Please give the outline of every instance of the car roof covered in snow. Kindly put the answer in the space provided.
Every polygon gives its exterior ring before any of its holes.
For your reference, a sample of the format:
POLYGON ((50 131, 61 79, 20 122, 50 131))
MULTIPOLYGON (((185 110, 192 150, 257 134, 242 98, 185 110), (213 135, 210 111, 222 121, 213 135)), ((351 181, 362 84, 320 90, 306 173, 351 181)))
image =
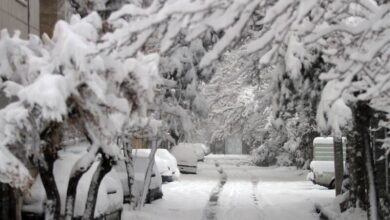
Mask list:
POLYGON ((183 159, 191 161, 196 163, 197 159, 196 151, 195 150, 192 146, 185 144, 182 143, 176 146, 175 146, 171 149, 171 153, 174 155, 177 160, 183 160, 183 159))
MULTIPOLYGON (((333 144, 333 137, 316 137, 315 139, 314 137, 313 144, 333 144)), ((346 140, 346 138, 344 137, 342 137, 343 142, 347 141, 346 140)))

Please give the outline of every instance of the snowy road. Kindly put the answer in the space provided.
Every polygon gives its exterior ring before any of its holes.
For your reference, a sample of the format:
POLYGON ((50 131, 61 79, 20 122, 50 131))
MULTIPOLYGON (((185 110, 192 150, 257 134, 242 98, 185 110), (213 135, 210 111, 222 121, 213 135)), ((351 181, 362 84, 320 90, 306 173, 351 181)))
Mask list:
POLYGON ((236 219, 278 220, 293 219, 306 220, 319 219, 314 209, 314 203, 329 203, 334 195, 334 191, 313 184, 305 180, 307 172, 290 168, 262 168, 248 165, 248 158, 244 156, 227 156, 213 155, 207 157, 204 163, 199 164, 198 175, 182 175, 180 181, 163 185, 164 198, 145 206, 142 211, 123 213, 123 219, 137 219, 141 220, 154 219, 212 220, 216 219, 223 220, 236 219))

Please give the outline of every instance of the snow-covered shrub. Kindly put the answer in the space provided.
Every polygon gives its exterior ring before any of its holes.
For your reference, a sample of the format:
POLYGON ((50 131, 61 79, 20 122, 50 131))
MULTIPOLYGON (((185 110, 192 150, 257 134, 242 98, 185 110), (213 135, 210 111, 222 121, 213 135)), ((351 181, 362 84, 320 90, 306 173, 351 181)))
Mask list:
POLYGON ((294 118, 287 119, 285 123, 275 123, 265 128, 265 132, 262 136, 262 145, 252 151, 253 160, 255 164, 262 166, 278 165, 279 166, 291 166, 304 167, 311 158, 306 154, 310 154, 311 150, 311 145, 307 145, 303 140, 306 134, 310 132, 304 119, 299 118, 297 114, 294 118))
POLYGON ((271 124, 266 127, 267 130, 263 137, 263 144, 258 147, 252 151, 253 161, 256 165, 263 166, 267 166, 276 165, 278 161, 278 156, 284 151, 283 146, 287 139, 287 134, 285 130, 278 128, 275 124, 271 124))
POLYGON ((275 164, 275 163, 277 159, 277 152, 272 151, 272 147, 271 149, 267 144, 264 144, 259 147, 253 150, 251 154, 252 154, 253 157, 252 158, 253 163, 259 166, 269 166, 275 164))

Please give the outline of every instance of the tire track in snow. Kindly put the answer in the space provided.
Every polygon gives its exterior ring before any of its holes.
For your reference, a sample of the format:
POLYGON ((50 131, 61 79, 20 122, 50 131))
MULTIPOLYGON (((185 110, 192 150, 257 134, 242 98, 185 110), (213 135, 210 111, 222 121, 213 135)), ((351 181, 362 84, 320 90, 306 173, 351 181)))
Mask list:
POLYGON ((256 208, 259 212, 260 213, 262 214, 262 210, 260 208, 260 201, 257 195, 257 187, 261 179, 257 178, 249 172, 247 171, 249 170, 245 170, 248 175, 250 176, 252 185, 252 193, 251 195, 256 208))
POLYGON ((215 165, 220 176, 220 180, 216 187, 212 190, 209 200, 209 201, 205 208, 202 220, 215 220, 216 218, 218 203, 219 197, 224 185, 226 184, 227 180, 227 175, 223 170, 219 163, 216 160, 215 165))
POLYGON ((258 178, 257 180, 254 178, 252 178, 252 187, 253 185, 252 190, 252 198, 254 203, 259 210, 259 202, 258 198, 256 194, 257 186, 259 182, 258 178))
POLYGON ((223 164, 224 171, 229 177, 229 181, 225 185, 219 197, 219 203, 217 209, 217 215, 215 219, 226 220, 235 220, 243 218, 247 220, 255 220, 264 219, 262 210, 258 206, 256 194, 257 184, 259 178, 256 178, 248 169, 252 168, 245 166, 237 166, 234 164, 229 164, 227 165, 223 164))
POLYGON ((257 196, 257 186, 260 181, 259 178, 257 178, 248 172, 248 170, 243 170, 247 173, 251 180, 252 186, 252 191, 251 196, 253 200, 254 203, 259 210, 259 200, 257 196))

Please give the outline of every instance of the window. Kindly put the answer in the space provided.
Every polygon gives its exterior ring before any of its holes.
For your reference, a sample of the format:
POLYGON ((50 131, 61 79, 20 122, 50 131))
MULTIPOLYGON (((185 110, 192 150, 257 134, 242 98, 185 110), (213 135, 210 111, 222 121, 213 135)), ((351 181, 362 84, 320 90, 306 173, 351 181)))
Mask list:
POLYGON ((28 2, 26 2, 30 0, 15 0, 17 1, 17 2, 25 6, 29 5, 28 4, 28 2))

